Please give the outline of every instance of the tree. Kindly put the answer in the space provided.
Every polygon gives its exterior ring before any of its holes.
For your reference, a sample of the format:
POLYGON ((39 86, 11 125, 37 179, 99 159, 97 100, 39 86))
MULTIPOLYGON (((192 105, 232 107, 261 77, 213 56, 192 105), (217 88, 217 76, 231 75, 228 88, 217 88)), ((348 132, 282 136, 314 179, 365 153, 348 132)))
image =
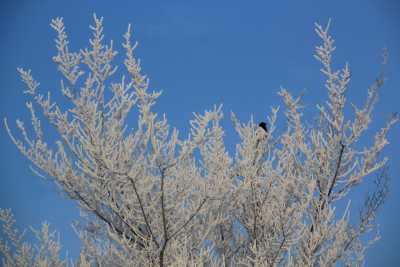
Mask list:
MULTIPOLYGON (((152 109, 161 93, 149 91, 149 80, 142 72, 139 60, 133 55, 137 44, 132 44, 130 25, 124 37, 126 75, 117 82, 111 82, 110 78, 118 69, 112 64, 116 53, 112 42, 107 45, 103 39, 103 19, 94 16, 93 33, 89 48, 71 53, 62 18, 52 19, 51 26, 56 32, 57 55, 52 58, 62 76, 59 88, 68 101, 63 106, 52 100, 50 91, 46 96, 38 92, 39 83, 34 80, 30 70, 17 69, 33 101, 26 104, 31 114, 32 134, 19 119, 15 124, 20 131, 20 138, 13 134, 5 119, 5 125, 12 140, 22 154, 34 164, 37 174, 52 178, 69 198, 75 200, 86 216, 77 227, 82 243, 80 259, 74 264, 78 266, 306 266, 356 265, 363 263, 365 250, 379 235, 370 235, 376 228, 374 221, 377 210, 383 203, 388 191, 386 167, 387 159, 380 157, 381 150, 389 143, 386 138, 389 130, 398 120, 398 116, 392 116, 381 130, 376 133, 372 145, 359 150, 359 139, 369 127, 372 112, 384 80, 383 71, 370 87, 363 107, 353 106, 354 116, 348 120, 344 114, 346 100, 345 93, 349 85, 351 74, 347 64, 337 71, 330 65, 335 43, 328 31, 329 27, 315 26, 323 45, 316 47, 315 58, 322 63, 321 71, 325 76, 328 101, 318 107, 318 120, 312 124, 306 124, 302 117, 301 97, 295 97, 282 87, 279 93, 285 104, 286 126, 278 132, 276 125, 279 108, 272 108, 267 124, 259 125, 251 120, 242 124, 232 112, 231 118, 240 140, 232 157, 224 146, 224 129, 219 125, 223 115, 221 106, 193 116, 189 137, 181 138, 177 130, 169 126, 165 115, 160 118, 152 109), (349 222, 350 202, 342 213, 335 209, 336 204, 348 200, 350 191, 374 173, 377 174, 376 189, 366 200, 358 223, 349 222), (37 107, 59 135, 54 145, 45 139, 41 121, 36 113, 37 107), (129 129, 126 121, 133 107, 138 110, 137 127, 129 129)), ((1 214, 4 230, 15 249, 2 242, 0 248, 5 266, 64 266, 70 263, 59 259, 59 244, 44 226, 41 240, 49 240, 37 251, 22 242, 22 238, 13 229, 13 218, 9 211, 3 210, 1 214)))

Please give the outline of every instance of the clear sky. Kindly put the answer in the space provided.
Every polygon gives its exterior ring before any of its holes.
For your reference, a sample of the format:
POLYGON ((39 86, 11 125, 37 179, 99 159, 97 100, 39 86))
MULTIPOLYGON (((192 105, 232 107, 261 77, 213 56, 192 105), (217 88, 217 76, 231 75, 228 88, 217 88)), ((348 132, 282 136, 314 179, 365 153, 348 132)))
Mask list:
MULTIPOLYGON (((164 90, 156 109, 167 114, 169 121, 183 133, 187 132, 192 112, 200 112, 222 102, 226 116, 231 110, 236 112, 241 120, 248 120, 253 113, 255 120, 263 120, 272 106, 283 105, 276 93, 282 85, 298 95, 304 89, 305 118, 311 122, 316 113, 315 103, 325 101, 326 96, 319 64, 313 57, 313 50, 319 40, 313 30, 314 22, 325 23, 332 18, 332 34, 336 40, 337 50, 334 63, 338 68, 348 61, 353 72, 352 81, 348 94, 348 101, 360 105, 365 98, 368 85, 372 83, 380 67, 382 48, 387 47, 391 53, 387 73, 387 82, 382 92, 376 109, 370 134, 374 133, 394 111, 399 111, 400 90, 400 1, 393 0, 279 1, 244 1, 222 0, 185 1, 123 0, 117 1, 57 0, 2 0, 0 4, 0 118, 6 117, 11 121, 18 117, 28 121, 29 117, 24 105, 23 86, 16 74, 16 67, 31 68, 36 79, 41 81, 41 91, 58 89, 59 77, 50 59, 55 53, 53 41, 55 35, 49 26, 50 19, 59 16, 63 16, 70 38, 72 50, 88 45, 89 27, 93 12, 104 17, 106 39, 113 39, 118 50, 128 23, 132 23, 134 30, 134 38, 139 41, 138 55, 142 60, 144 71, 150 76, 152 88, 164 90)), ((71 227, 71 222, 79 216, 79 210, 73 202, 66 199, 53 184, 33 175, 29 168, 29 164, 17 151, 1 124, 0 131, 0 208, 13 208, 19 227, 39 227, 41 222, 46 220, 61 233, 61 241, 74 258, 79 252, 79 242, 71 227)), ((392 145, 384 151, 390 157, 391 193, 387 203, 378 217, 382 238, 380 242, 367 252, 367 266, 400 266, 400 215, 398 207, 400 200, 400 127, 396 126, 389 136, 392 145)), ((229 147, 236 139, 227 115, 225 121, 229 147)), ((365 186, 353 194, 355 206, 360 202, 369 186, 365 186)))

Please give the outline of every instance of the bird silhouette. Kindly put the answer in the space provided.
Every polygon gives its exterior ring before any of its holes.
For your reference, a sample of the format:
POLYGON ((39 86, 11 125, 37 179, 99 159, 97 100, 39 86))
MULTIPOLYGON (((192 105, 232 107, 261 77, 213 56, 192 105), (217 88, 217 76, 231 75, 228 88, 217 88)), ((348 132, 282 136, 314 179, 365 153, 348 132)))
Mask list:
POLYGON ((268 133, 267 124, 264 122, 260 122, 259 125, 259 127, 263 129, 266 133, 268 133))
POLYGON ((256 147, 258 147, 259 143, 267 138, 268 134, 267 124, 264 122, 260 122, 258 126, 259 126, 257 130, 256 129, 256 134, 257 142, 256 147))

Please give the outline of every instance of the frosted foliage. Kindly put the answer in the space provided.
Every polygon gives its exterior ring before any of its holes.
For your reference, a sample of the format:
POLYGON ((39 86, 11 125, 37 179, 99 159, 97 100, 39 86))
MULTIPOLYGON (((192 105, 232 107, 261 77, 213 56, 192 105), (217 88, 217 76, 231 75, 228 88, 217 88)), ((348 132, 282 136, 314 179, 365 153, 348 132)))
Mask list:
POLYGON ((318 120, 313 124, 303 122, 301 97, 296 97, 283 87, 279 92, 284 104, 285 126, 278 131, 276 124, 279 108, 272 108, 267 122, 268 132, 251 120, 244 124, 232 112, 231 119, 240 139, 233 156, 224 145, 225 132, 220 123, 223 117, 222 106, 217 106, 193 117, 190 123, 190 134, 185 138, 170 126, 165 115, 159 116, 152 109, 161 93, 149 90, 149 79, 143 74, 140 63, 134 54, 137 43, 132 44, 130 25, 123 40, 125 75, 116 80, 117 68, 113 63, 116 53, 112 42, 106 43, 103 34, 103 19, 94 16, 93 34, 89 41, 89 47, 72 53, 62 18, 56 18, 50 23, 56 34, 57 55, 52 58, 61 75, 60 90, 66 99, 57 102, 50 92, 42 94, 30 70, 17 69, 31 99, 26 105, 31 115, 32 128, 17 120, 18 135, 14 133, 5 119, 5 124, 11 138, 21 153, 30 160, 36 173, 52 179, 69 198, 77 202, 82 211, 82 221, 75 226, 82 243, 80 257, 75 262, 60 260, 59 245, 49 233, 46 224, 38 236, 42 245, 37 249, 22 240, 12 227, 13 220, 8 210, 1 213, 7 239, 0 243, 4 266, 296 266, 362 265, 366 248, 379 238, 374 221, 377 209, 383 203, 387 193, 386 159, 379 155, 388 143, 387 133, 398 118, 394 115, 376 134, 370 145, 361 149, 360 139, 368 128, 372 118, 372 111, 384 80, 381 74, 367 91, 367 99, 362 107, 353 106, 354 114, 350 119, 345 116, 346 94, 351 77, 349 65, 337 70, 332 67, 332 57, 335 47, 327 27, 316 26, 316 32, 323 43, 316 47, 315 57, 322 65, 321 71, 326 78, 327 101, 317 106, 318 120), (366 200, 358 222, 349 221, 351 206, 347 193, 375 173, 377 188, 366 200), (42 127, 42 119, 58 133, 45 139, 47 128, 42 127), (347 205, 347 209, 335 209, 339 201, 347 205))
POLYGON ((55 232, 50 232, 48 223, 44 223, 40 231, 33 230, 34 233, 39 242, 35 246, 23 241, 25 233, 24 232, 20 233, 14 226, 15 220, 10 210, 0 210, 0 221, 2 224, 2 231, 7 240, 0 240, 0 252, 2 255, 2 266, 7 267, 23 266, 24 267, 63 267, 67 266, 67 262, 60 259, 60 251, 61 247, 59 243, 59 239, 55 232))

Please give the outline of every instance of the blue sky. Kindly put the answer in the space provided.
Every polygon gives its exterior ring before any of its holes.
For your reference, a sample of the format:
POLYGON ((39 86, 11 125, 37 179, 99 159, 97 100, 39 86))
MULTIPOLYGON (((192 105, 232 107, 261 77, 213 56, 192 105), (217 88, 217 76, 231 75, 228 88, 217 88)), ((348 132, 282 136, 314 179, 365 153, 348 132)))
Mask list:
MULTIPOLYGON (((340 67, 348 60, 353 73, 351 86, 348 93, 348 101, 361 104, 365 98, 368 85, 373 81, 380 68, 382 48, 387 47, 391 53, 387 73, 387 82, 382 92, 376 109, 370 134, 374 133, 394 111, 399 111, 400 63, 400 2, 395 0, 323 1, 224 1, 156 1, 152 0, 90 1, 83 0, 55 1, 3 0, 0 5, 0 79, 1 93, 0 118, 7 117, 11 122, 16 118, 29 119, 24 103, 27 98, 22 94, 23 86, 16 74, 16 68, 20 66, 32 69, 36 79, 40 81, 42 90, 57 90, 59 76, 50 60, 55 53, 53 42, 55 35, 49 26, 50 19, 59 16, 64 17, 73 50, 86 46, 93 12, 104 17, 106 39, 113 39, 118 50, 128 23, 132 23, 134 30, 134 38, 139 41, 138 55, 142 60, 144 71, 150 76, 152 88, 164 90, 156 109, 161 113, 165 112, 171 123, 184 133, 187 133, 192 112, 200 112, 222 102, 226 116, 232 110, 243 120, 248 120, 253 113, 255 120, 263 120, 272 106, 283 105, 277 93, 281 85, 297 95, 304 90, 305 118, 311 122, 316 113, 315 104, 326 100, 326 96, 319 64, 313 57, 313 50, 319 40, 313 30, 314 22, 325 23, 332 18, 332 34, 336 40, 337 50, 334 65, 340 67)), ((53 184, 33 175, 29 168, 29 163, 18 153, 1 124, 0 131, 0 166, 1 170, 0 189, 0 208, 13 208, 19 227, 39 227, 41 222, 46 220, 61 233, 61 241, 72 256, 78 255, 78 240, 71 227, 71 222, 79 216, 79 211, 73 202, 66 199, 53 184)), ((382 238, 380 242, 367 252, 367 266, 397 266, 400 261, 398 250, 400 243, 400 215, 397 207, 400 202, 400 151, 399 126, 390 133, 391 146, 384 151, 390 157, 391 193, 387 203, 378 217, 382 238)), ((229 119, 225 119, 228 145, 232 147, 235 137, 229 119)), ((368 185, 355 192, 353 203, 357 204, 365 194, 368 185)))

